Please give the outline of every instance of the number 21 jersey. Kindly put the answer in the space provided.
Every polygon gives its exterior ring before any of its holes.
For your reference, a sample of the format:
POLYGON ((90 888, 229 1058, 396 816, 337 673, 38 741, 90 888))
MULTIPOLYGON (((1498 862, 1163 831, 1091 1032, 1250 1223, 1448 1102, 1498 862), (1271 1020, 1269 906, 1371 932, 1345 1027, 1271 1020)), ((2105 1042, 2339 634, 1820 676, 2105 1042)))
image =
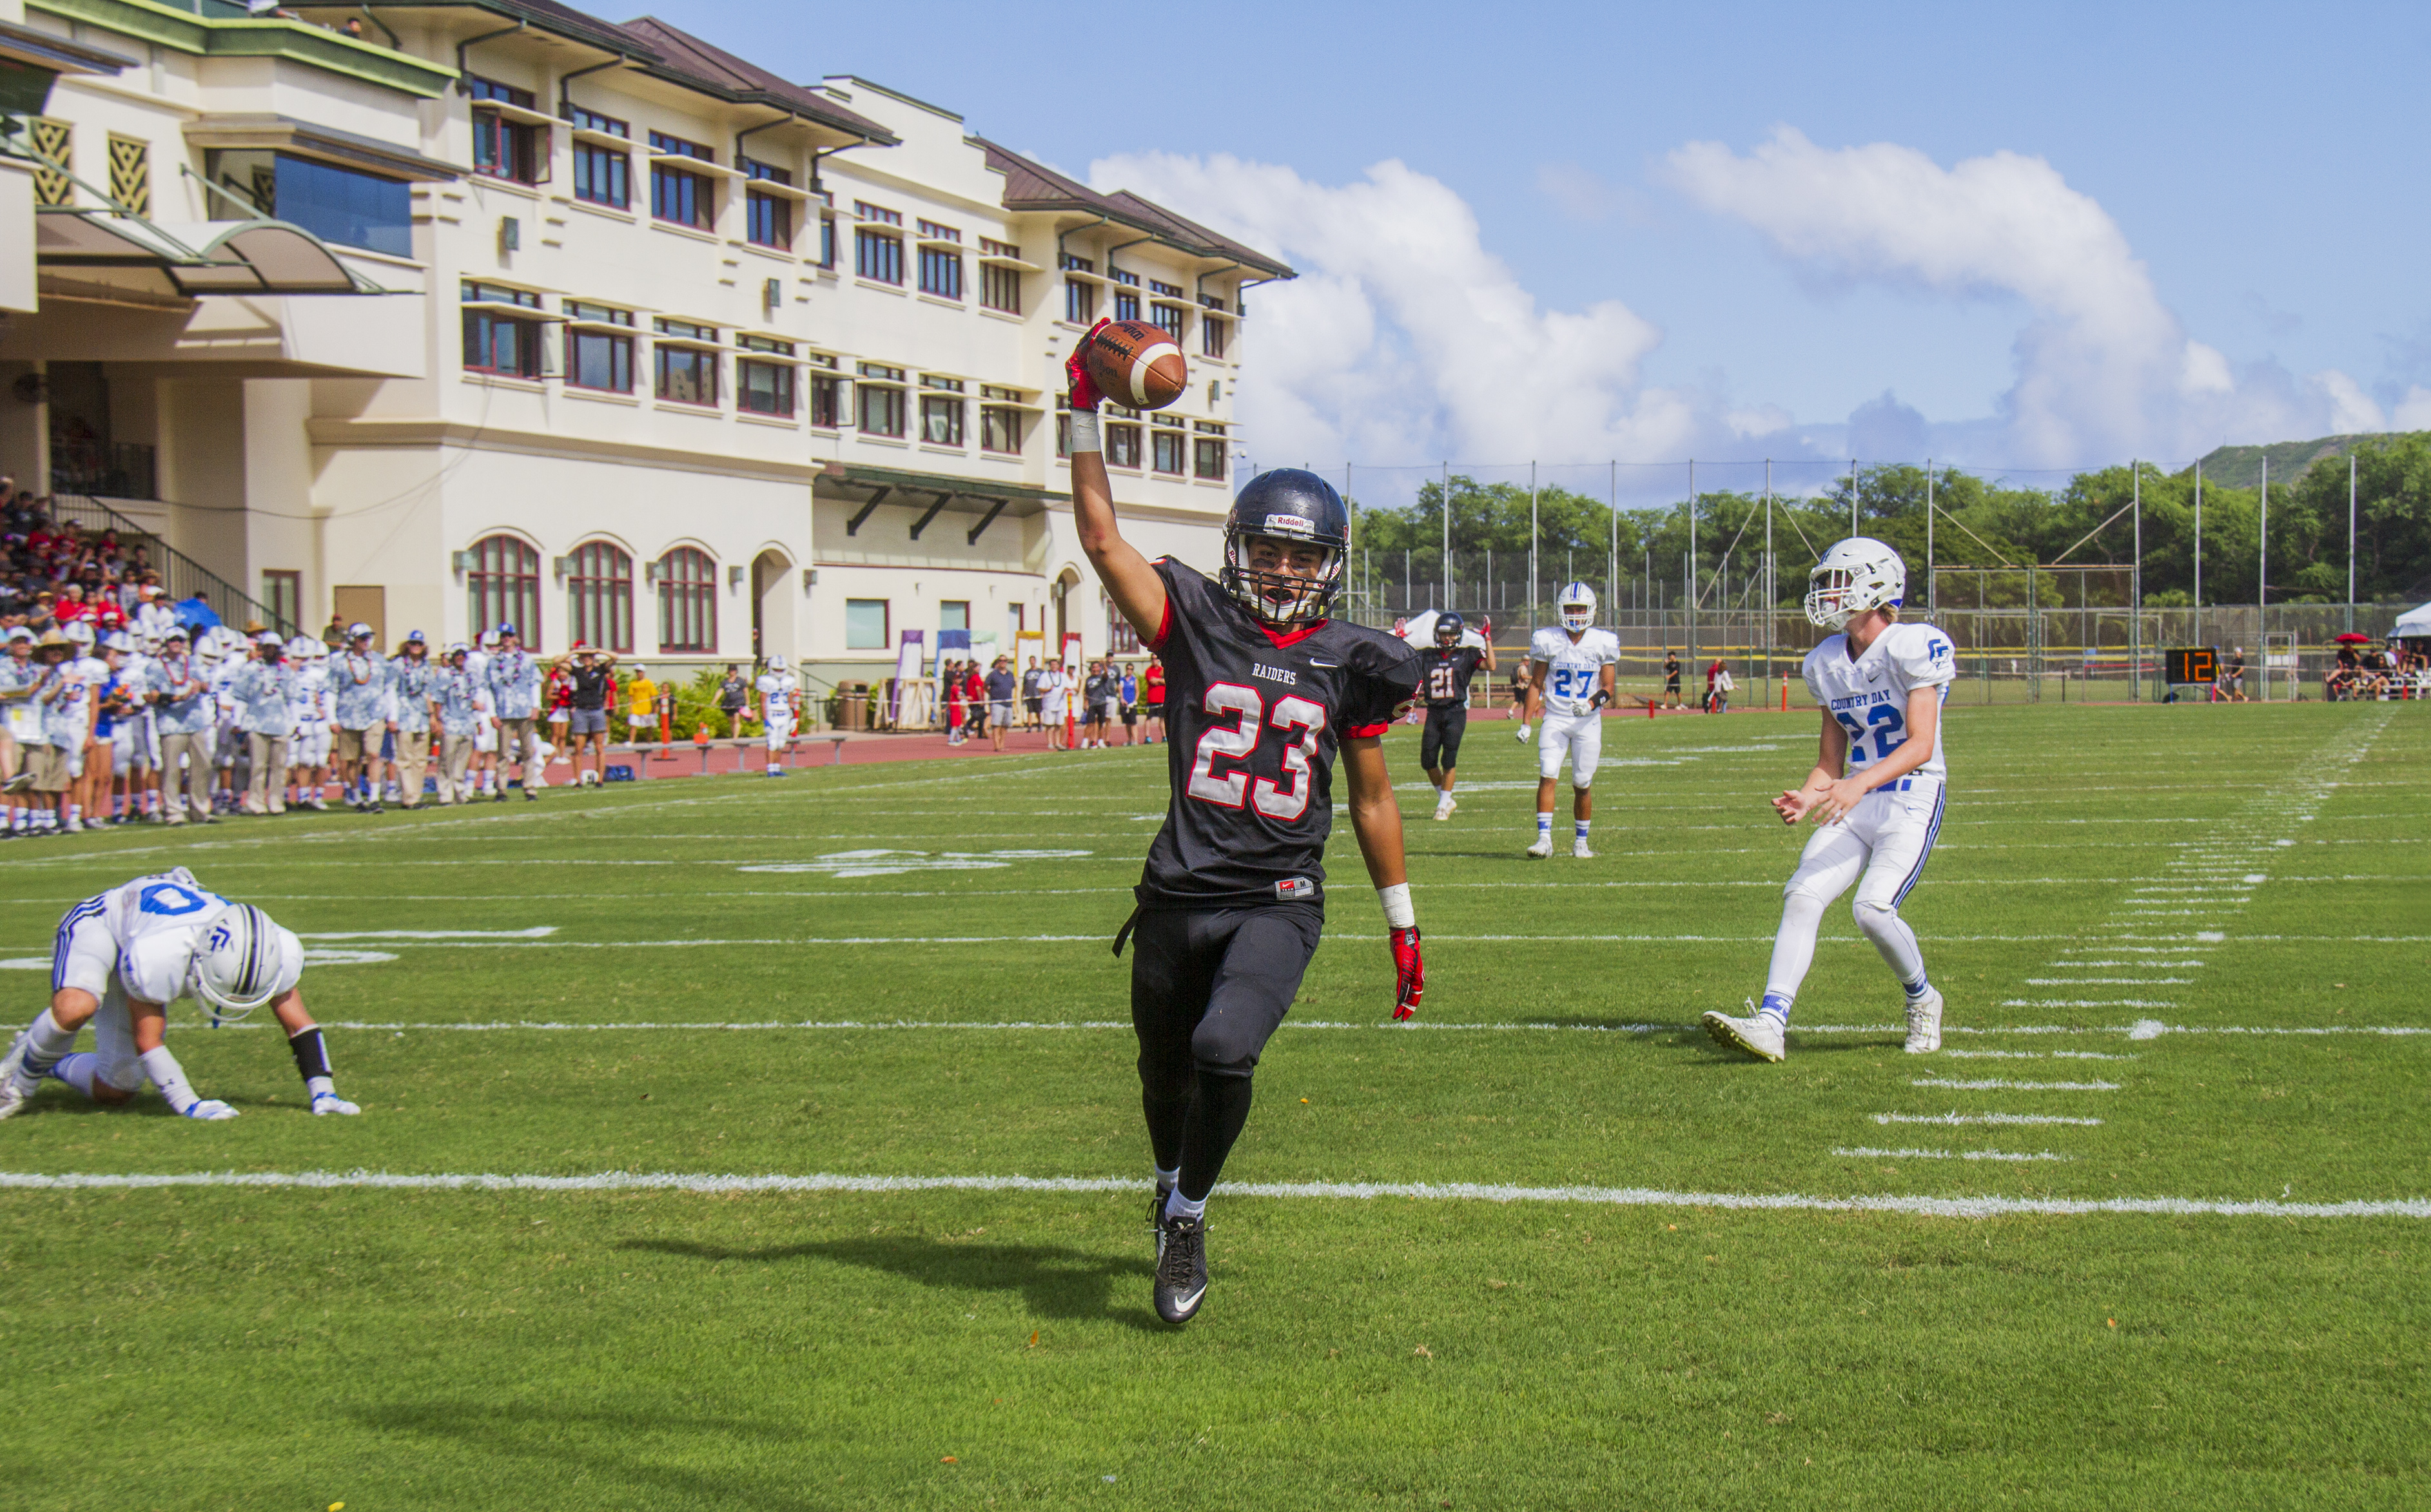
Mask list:
POLYGON ((1274 631, 1203 574, 1168 557, 1153 563, 1166 589, 1165 616, 1152 645, 1167 671, 1165 708, 1171 795, 1166 818, 1148 853, 1136 896, 1143 907, 1210 908, 1321 900, 1322 856, 1334 816, 1331 775, 1341 739, 1379 736, 1413 702, 1421 675, 1416 649, 1384 632, 1333 620, 1287 632, 1274 631))
MULTIPOLYGON (((1906 714, 1909 692, 1920 688, 1939 688, 1944 700, 1956 670, 1952 642, 1946 633, 1930 624, 1899 623, 1887 627, 1853 661, 1846 634, 1829 636, 1806 656, 1802 673, 1811 697, 1839 723, 1849 737, 1848 767, 1853 773, 1890 756, 1907 738, 1906 714)), ((1917 775, 1935 778, 1946 777, 1939 724, 1936 721, 1935 749, 1917 775)))

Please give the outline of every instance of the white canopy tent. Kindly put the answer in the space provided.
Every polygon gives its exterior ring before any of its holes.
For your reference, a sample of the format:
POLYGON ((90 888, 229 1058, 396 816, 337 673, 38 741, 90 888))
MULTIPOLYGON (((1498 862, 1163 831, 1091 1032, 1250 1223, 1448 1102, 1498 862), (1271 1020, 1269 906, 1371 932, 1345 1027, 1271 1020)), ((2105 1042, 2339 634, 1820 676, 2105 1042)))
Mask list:
POLYGON ((2431 604, 2426 604, 2406 612, 2398 619, 2389 633, 2391 637, 2410 640, 2419 639, 2431 639, 2431 604))

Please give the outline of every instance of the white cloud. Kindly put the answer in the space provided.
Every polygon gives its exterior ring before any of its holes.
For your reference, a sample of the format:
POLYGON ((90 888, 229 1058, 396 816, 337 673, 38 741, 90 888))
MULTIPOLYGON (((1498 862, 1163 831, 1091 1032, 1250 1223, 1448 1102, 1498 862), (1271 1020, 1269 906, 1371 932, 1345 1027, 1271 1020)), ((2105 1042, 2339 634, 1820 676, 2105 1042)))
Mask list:
POLYGON ((2138 454, 2172 457, 2194 455, 2226 435, 2276 438, 2380 423, 2378 409, 2344 374, 2325 373, 2299 384, 2270 366, 2238 376, 2222 354, 2189 338, 2110 214, 2041 158, 2003 151, 1943 167, 1918 150, 1889 142, 1826 150, 1786 125, 1744 157, 1717 142, 1690 142, 1668 158, 1668 178, 1700 207, 1752 225, 1782 255, 1810 274, 1903 287, 1938 297, 2016 299, 2031 312, 2015 343, 2016 381, 1999 402, 2005 461, 2069 466, 2138 454))
POLYGON ((1487 251, 1473 209, 1445 184, 1394 160, 1374 165, 1358 183, 1315 184, 1289 168, 1232 158, 1151 154, 1099 159, 1088 176, 1100 189, 1127 188, 1293 263, 1299 278, 1258 287, 1249 296, 1249 336, 1255 357, 1240 397, 1250 454, 1257 461, 1417 463, 1434 457, 1495 460, 1685 457, 1702 437, 1716 444, 1737 432, 1718 399, 1642 385, 1640 365, 1661 340, 1658 329, 1616 299, 1573 311, 1543 308, 1501 260, 1487 251))
POLYGON ((2395 406, 2391 417, 2392 428, 2402 431, 2431 429, 2431 390, 2415 384, 2395 406))

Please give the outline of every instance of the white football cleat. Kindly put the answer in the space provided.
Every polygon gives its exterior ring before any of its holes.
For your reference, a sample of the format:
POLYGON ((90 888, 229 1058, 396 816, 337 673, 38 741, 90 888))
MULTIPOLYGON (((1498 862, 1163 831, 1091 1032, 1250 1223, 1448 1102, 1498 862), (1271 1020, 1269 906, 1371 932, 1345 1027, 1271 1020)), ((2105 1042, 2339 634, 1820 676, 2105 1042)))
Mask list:
POLYGON ((1941 1018, 1944 999, 1937 989, 1929 988, 1921 997, 1908 999, 1906 1003, 1907 1034, 1903 1048, 1907 1054, 1926 1054, 1939 1052, 1941 1045, 1941 1018))
POLYGON ((238 1111, 225 1102, 213 1099, 200 1099, 184 1109, 182 1116, 192 1119, 215 1122, 232 1120, 239 1116, 238 1111))
POLYGON ((1786 1059, 1786 1031, 1778 1022, 1759 1012, 1746 1018, 1734 1018, 1717 1011, 1708 1011, 1702 1016, 1701 1022, 1711 1038, 1723 1047, 1739 1050, 1764 1060, 1777 1063, 1786 1059))
POLYGON ((1585 838, 1574 839, 1572 855, 1575 859, 1594 859, 1594 855, 1585 838))
POLYGON ((313 1094, 310 1103, 310 1112, 315 1116, 338 1115, 343 1116, 355 1116, 360 1113, 360 1105, 337 1096, 334 1092, 313 1094))
POLYGON ((1532 858, 1548 858, 1551 853, 1551 839, 1549 834, 1539 836, 1535 842, 1526 849, 1525 855, 1532 858))

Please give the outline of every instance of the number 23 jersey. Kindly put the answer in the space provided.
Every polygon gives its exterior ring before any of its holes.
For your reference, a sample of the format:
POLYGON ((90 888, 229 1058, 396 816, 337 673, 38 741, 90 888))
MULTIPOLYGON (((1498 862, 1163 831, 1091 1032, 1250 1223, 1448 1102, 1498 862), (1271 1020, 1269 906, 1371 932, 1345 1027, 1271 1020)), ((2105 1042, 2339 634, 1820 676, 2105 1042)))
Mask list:
MULTIPOLYGON (((1944 700, 1956 670, 1952 641, 1945 633, 1928 623, 1892 623, 1852 661, 1846 634, 1829 636, 1806 656, 1802 673, 1810 696, 1845 729, 1849 738, 1848 767, 1853 773, 1890 756, 1907 738, 1906 714, 1909 693, 1920 688, 1939 688, 1944 700)), ((1936 778, 1946 777, 1939 724, 1936 721, 1934 754, 1915 774, 1936 778)))
POLYGON ((1206 908, 1320 901, 1323 856, 1333 822, 1332 771, 1341 739, 1379 736, 1413 702, 1421 675, 1417 650, 1384 632, 1330 619, 1291 632, 1274 632, 1205 575, 1168 557, 1153 563, 1167 590, 1165 620, 1152 645, 1167 672, 1165 707, 1171 794, 1167 814, 1148 854, 1135 896, 1145 907, 1206 908))

